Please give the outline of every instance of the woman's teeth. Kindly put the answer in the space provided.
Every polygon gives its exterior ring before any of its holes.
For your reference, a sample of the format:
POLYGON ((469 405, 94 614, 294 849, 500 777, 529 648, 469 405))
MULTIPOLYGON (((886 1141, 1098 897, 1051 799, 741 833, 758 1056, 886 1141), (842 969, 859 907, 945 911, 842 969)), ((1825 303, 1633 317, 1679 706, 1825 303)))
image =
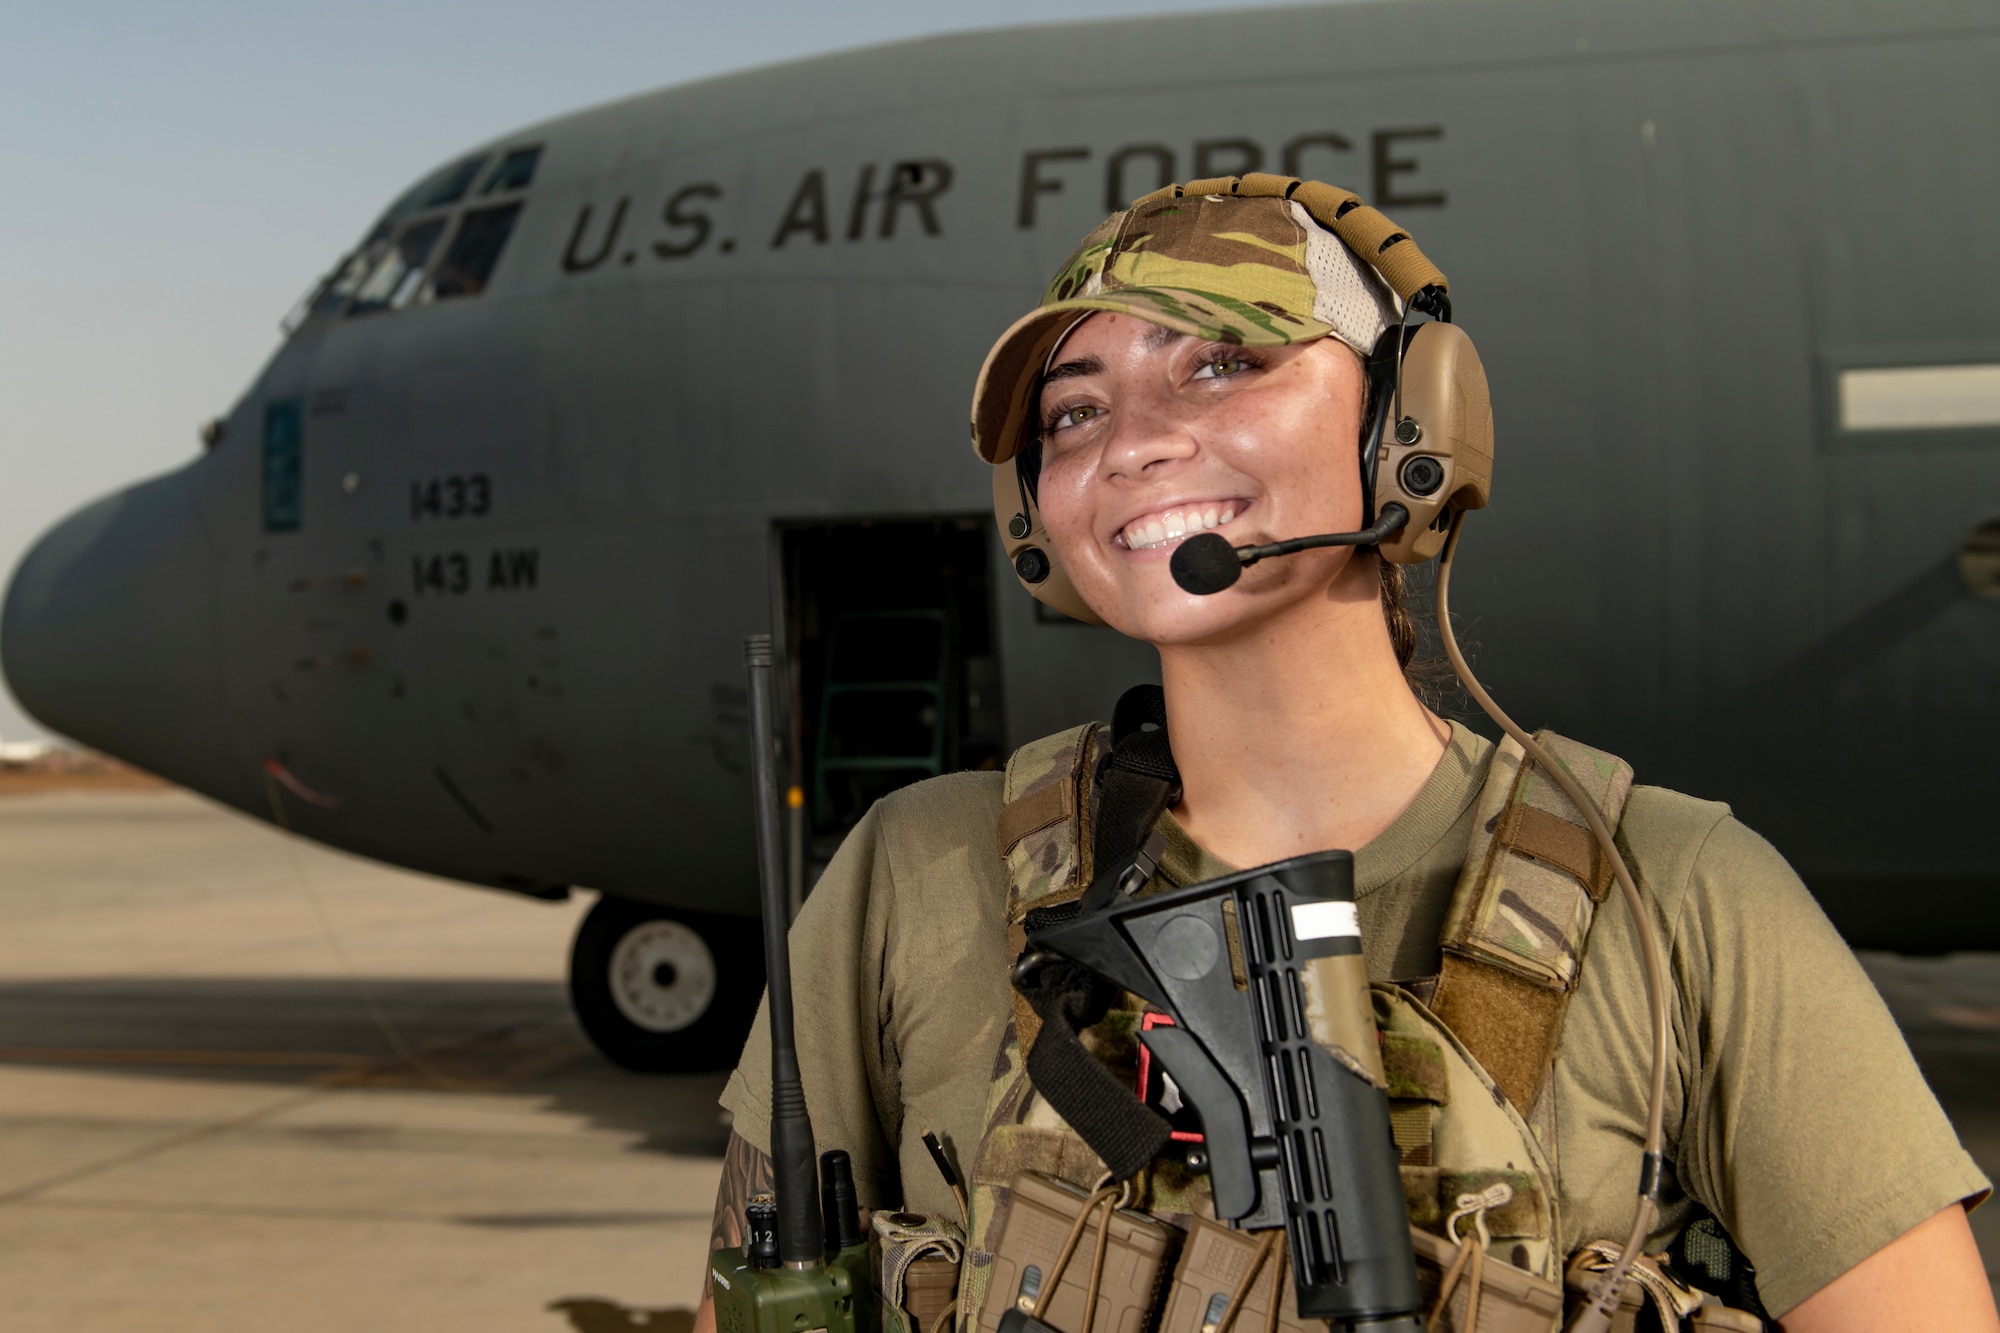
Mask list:
POLYGON ((1159 546, 1197 532, 1218 527, 1231 521, 1237 515, 1234 503, 1170 510, 1135 521, 1127 526, 1121 534, 1128 548, 1137 551, 1159 546))

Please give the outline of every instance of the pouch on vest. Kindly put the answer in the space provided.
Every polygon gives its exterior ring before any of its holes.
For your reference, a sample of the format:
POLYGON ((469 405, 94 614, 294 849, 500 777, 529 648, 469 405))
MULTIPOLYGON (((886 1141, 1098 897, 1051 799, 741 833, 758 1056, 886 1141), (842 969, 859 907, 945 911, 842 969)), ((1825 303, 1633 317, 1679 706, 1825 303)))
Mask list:
MULTIPOLYGON (((1611 1333, 1761 1333, 1771 1326, 1757 1314, 1724 1305, 1716 1296, 1687 1285, 1678 1277, 1665 1255, 1642 1256, 1633 1266, 1611 1326, 1611 1333)), ((1583 1247, 1571 1262, 1566 1277, 1566 1290, 1578 1306, 1586 1299, 1597 1275, 1615 1263, 1621 1245, 1603 1240, 1583 1247)))
POLYGON ((872 1217, 874 1280, 885 1333, 931 1333, 954 1308, 963 1253, 963 1235, 957 1223, 933 1214, 899 1212, 877 1212, 872 1217))
MULTIPOLYGON (((1687 1326, 1683 1322, 1703 1307, 1703 1295, 1676 1278, 1657 1255, 1641 1255, 1632 1265, 1611 1325, 1611 1333, 1655 1333, 1659 1330, 1679 1331, 1687 1326)), ((1615 1264, 1621 1244, 1602 1240, 1582 1247, 1571 1261, 1565 1279, 1566 1290, 1579 1307, 1587 1299, 1598 1275, 1615 1264)), ((1752 1315, 1751 1329, 1762 1328, 1752 1315)), ((1729 1324, 1710 1324, 1711 1328, 1729 1328, 1729 1324)))
POLYGON ((1432 1333, 1554 1333, 1564 1312, 1563 1291, 1559 1286, 1491 1256, 1472 1256, 1479 1243, 1475 1238, 1466 1248, 1412 1227, 1412 1237, 1432 1333), (1468 1273, 1467 1257, 1474 1258, 1479 1266, 1468 1273))
POLYGON ((1556 1248, 1559 1222, 1553 1170, 1530 1128, 1455 1036, 1400 987, 1376 986, 1373 992, 1376 1023, 1383 1035, 1383 1056, 1391 1109, 1391 1122, 1410 1225, 1452 1249, 1469 1228, 1461 1211, 1468 1196, 1483 1199, 1477 1230, 1488 1251, 1488 1262, 1501 1261, 1552 1286, 1560 1281, 1562 1259, 1556 1248))
POLYGON ((1089 1192, 1038 1172, 1022 1172, 1011 1180, 1006 1215, 998 1220, 985 1299, 978 1315, 980 1333, 998 1333, 1004 1317, 1017 1310, 1062 1333, 1142 1333, 1153 1328, 1163 1286, 1181 1237, 1174 1228, 1118 1204, 1130 1194, 1116 1189, 1089 1192))
MULTIPOLYGON (((1158 1333, 1324 1333, 1325 1323, 1298 1317, 1283 1233, 1236 1231, 1200 1217, 1191 1220, 1158 1333)), ((1424 1315, 1434 1333, 1552 1333, 1563 1309, 1560 1287, 1496 1259, 1487 1259, 1478 1282, 1455 1282, 1441 1313, 1437 1309, 1439 1296, 1460 1250, 1444 1240, 1413 1228, 1411 1233, 1425 1305, 1424 1315)))

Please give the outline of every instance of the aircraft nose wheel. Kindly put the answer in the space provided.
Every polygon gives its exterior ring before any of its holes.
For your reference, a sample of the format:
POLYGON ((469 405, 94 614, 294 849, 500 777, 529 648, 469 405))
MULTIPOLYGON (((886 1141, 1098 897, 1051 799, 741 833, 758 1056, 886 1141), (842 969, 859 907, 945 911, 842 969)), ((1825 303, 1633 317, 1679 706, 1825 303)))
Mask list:
POLYGON ((580 924, 571 955, 570 988, 575 1012, 593 1043, 616 1064, 640 1072, 682 1072, 730 1067, 735 1062, 754 1016, 763 983, 761 941, 756 920, 678 912, 608 895, 600 899, 580 924))

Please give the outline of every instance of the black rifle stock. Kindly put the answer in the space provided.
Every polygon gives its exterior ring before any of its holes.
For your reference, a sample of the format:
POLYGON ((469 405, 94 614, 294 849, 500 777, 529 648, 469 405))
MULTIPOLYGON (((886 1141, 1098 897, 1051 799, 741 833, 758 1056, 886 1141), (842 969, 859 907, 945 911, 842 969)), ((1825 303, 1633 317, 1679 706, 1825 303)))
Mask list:
MULTIPOLYGON (((1101 907, 1080 911, 1073 905, 1029 913, 1028 947, 1015 976, 1030 979, 1038 966, 1063 958, 1150 1002, 1173 1020, 1139 1034, 1201 1119, 1217 1215, 1244 1228, 1286 1228, 1299 1315, 1378 1332, 1416 1328, 1421 1299, 1391 1130, 1380 1052, 1353 906, 1351 855, 1337 851, 1313 854, 1138 899, 1121 893, 1101 907)), ((1046 1019, 1041 1039, 1066 1040, 1046 1019)))

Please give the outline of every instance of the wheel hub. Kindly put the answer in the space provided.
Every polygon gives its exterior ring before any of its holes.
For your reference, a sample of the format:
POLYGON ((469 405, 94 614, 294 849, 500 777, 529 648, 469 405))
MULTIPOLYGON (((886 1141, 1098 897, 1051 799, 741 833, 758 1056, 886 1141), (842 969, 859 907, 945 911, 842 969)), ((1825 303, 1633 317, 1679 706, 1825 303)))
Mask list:
POLYGON ((714 957, 701 935, 679 921, 656 919, 640 923, 629 930, 613 950, 609 965, 609 993, 621 1014, 639 1028, 653 1033, 668 1033, 686 1029, 702 1017, 713 1002, 718 985, 714 957))

